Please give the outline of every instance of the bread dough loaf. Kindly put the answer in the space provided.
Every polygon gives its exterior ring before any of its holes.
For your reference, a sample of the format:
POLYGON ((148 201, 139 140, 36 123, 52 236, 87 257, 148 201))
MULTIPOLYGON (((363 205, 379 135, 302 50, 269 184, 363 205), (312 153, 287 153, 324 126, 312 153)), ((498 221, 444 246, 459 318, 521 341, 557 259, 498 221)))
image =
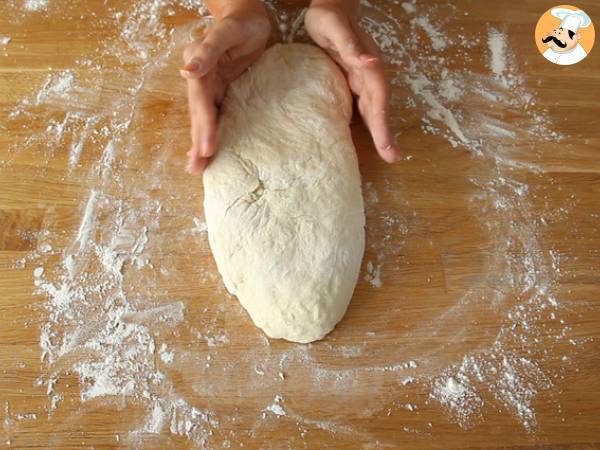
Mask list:
POLYGON ((230 293, 236 295, 255 323, 270 337, 305 343, 323 338, 342 318, 350 301, 357 280, 364 249, 364 226, 365 220, 358 165, 349 127, 352 110, 352 101, 345 78, 334 62, 317 47, 303 44, 274 45, 247 71, 229 87, 222 109, 219 152, 204 172, 204 205, 210 246, 225 285, 230 293))

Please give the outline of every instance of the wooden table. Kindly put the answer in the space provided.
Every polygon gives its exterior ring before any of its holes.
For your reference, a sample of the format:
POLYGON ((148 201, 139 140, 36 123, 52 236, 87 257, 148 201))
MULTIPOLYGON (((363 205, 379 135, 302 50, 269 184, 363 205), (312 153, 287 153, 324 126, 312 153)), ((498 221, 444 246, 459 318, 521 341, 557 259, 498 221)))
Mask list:
MULTIPOLYGON (((536 52, 532 29, 541 13, 551 5, 537 0, 519 2, 419 1, 413 14, 399 3, 369 0, 375 8, 390 9, 397 35, 411 43, 389 77, 395 79, 393 123, 408 158, 392 167, 377 159, 365 128, 358 118, 352 123, 367 203, 367 246, 362 273, 346 318, 326 340, 306 346, 268 340, 255 327, 235 299, 227 296, 215 268, 201 223, 202 182, 183 173, 188 142, 186 97, 177 71, 180 46, 196 13, 180 2, 170 8, 157 1, 8 1, 0 5, 0 32, 13 40, 0 48, 0 410, 2 411, 2 444, 8 448, 595 448, 600 446, 600 49, 572 68, 552 66, 536 52), (469 144, 450 145, 458 136, 428 112, 444 67, 472 85, 461 86, 466 95, 447 102, 468 137, 469 144), (488 36, 492 28, 506 34, 521 79, 495 84, 489 66, 488 36), (78 380, 76 366, 99 374, 110 356, 119 359, 126 374, 114 374, 104 381, 132 381, 130 395, 94 395, 88 380, 78 380), (99 331, 123 302, 128 312, 121 320, 138 325, 131 328, 136 343, 123 338, 113 346, 99 331), (425 28, 415 25, 415 17, 425 17, 454 44, 436 54, 425 28), (73 294, 57 295, 49 305, 48 283, 60 286, 61 274, 71 267, 73 294), (43 356, 39 340, 45 326, 58 333, 43 356), (427 74, 433 84, 419 93, 413 82, 418 72, 427 74), (492 86, 498 97, 475 96, 475 85, 492 86), (60 334, 67 330, 72 346, 60 352, 60 334), (164 424, 144 422, 149 411, 167 419, 164 424), (509 129, 485 134, 486 123, 509 129), (57 306, 58 297, 80 304, 57 306), (165 373, 154 385, 147 376, 165 373), (564 136, 560 141, 550 136, 549 130, 564 136), (523 108, 525 92, 533 99, 523 108), (379 268, 382 282, 379 288, 375 271, 379 268)), ((303 2, 279 2, 275 5, 281 19, 291 24, 303 2)), ((576 4, 600 22, 600 5, 590 0, 576 4)))

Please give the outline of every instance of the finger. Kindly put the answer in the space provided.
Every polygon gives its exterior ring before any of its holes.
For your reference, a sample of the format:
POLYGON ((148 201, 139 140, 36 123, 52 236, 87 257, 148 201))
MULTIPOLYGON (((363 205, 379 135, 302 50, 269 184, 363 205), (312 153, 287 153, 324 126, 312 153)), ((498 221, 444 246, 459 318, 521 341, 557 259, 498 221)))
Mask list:
POLYGON ((325 32, 341 59, 343 63, 351 67, 360 67, 374 63, 379 60, 376 55, 370 54, 362 44, 356 32, 345 15, 332 11, 325 16, 323 30, 330 30, 325 32))
POLYGON ((213 27, 209 29, 204 39, 195 41, 187 47, 184 52, 184 57, 185 65, 180 71, 181 75, 187 78, 199 78, 205 75, 216 66, 220 57, 233 47, 241 43, 241 35, 238 27, 232 19, 224 19, 217 22, 213 27))
POLYGON ((226 83, 236 79, 250 66, 259 58, 262 53, 262 49, 239 57, 230 61, 219 61, 218 70, 219 73, 226 83))
POLYGON ((208 164, 210 159, 208 158, 200 158, 196 159, 192 162, 188 162, 186 169, 187 172, 193 175, 201 174, 205 169, 208 164))
POLYGON ((208 84, 208 80, 204 79, 187 79, 188 89, 188 96, 191 124, 191 131, 192 147, 190 151, 189 162, 193 169, 201 158, 211 157, 215 152, 217 137, 217 108, 214 95, 208 84))
POLYGON ((390 163, 394 162, 400 157, 400 153, 391 134, 389 124, 389 88, 382 67, 372 69, 364 69, 363 80, 365 91, 359 100, 362 104, 360 109, 366 124, 370 131, 376 148, 382 159, 390 163))
POLYGON ((388 114, 385 110, 372 108, 376 109, 370 113, 370 117, 367 124, 371 134, 378 153, 383 160, 391 164, 400 158, 400 152, 395 143, 391 135, 388 122, 389 120, 388 114))

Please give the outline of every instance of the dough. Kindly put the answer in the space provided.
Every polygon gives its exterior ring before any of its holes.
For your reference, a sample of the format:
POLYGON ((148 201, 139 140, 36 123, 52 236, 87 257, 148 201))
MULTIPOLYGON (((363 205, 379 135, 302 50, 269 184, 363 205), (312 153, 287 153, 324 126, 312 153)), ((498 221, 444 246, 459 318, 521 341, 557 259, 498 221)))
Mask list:
POLYGON ((364 249, 364 212, 357 159, 349 127, 352 110, 352 101, 345 78, 334 62, 317 47, 303 44, 274 45, 247 71, 229 87, 222 109, 219 151, 203 175, 205 195, 204 204, 210 246, 227 290, 236 295, 255 323, 270 337, 305 343, 323 338, 342 318, 350 301, 357 280, 364 249))

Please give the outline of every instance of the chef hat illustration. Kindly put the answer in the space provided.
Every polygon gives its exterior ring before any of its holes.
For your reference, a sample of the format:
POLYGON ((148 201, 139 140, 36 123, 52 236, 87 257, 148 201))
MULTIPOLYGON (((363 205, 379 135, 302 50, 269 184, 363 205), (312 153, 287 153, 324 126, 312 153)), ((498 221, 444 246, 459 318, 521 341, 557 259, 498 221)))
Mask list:
POLYGON ((551 10, 551 14, 561 20, 560 27, 567 30, 577 33, 580 27, 583 28, 588 27, 591 23, 591 19, 584 11, 580 10, 573 10, 566 8, 554 8, 551 10))

